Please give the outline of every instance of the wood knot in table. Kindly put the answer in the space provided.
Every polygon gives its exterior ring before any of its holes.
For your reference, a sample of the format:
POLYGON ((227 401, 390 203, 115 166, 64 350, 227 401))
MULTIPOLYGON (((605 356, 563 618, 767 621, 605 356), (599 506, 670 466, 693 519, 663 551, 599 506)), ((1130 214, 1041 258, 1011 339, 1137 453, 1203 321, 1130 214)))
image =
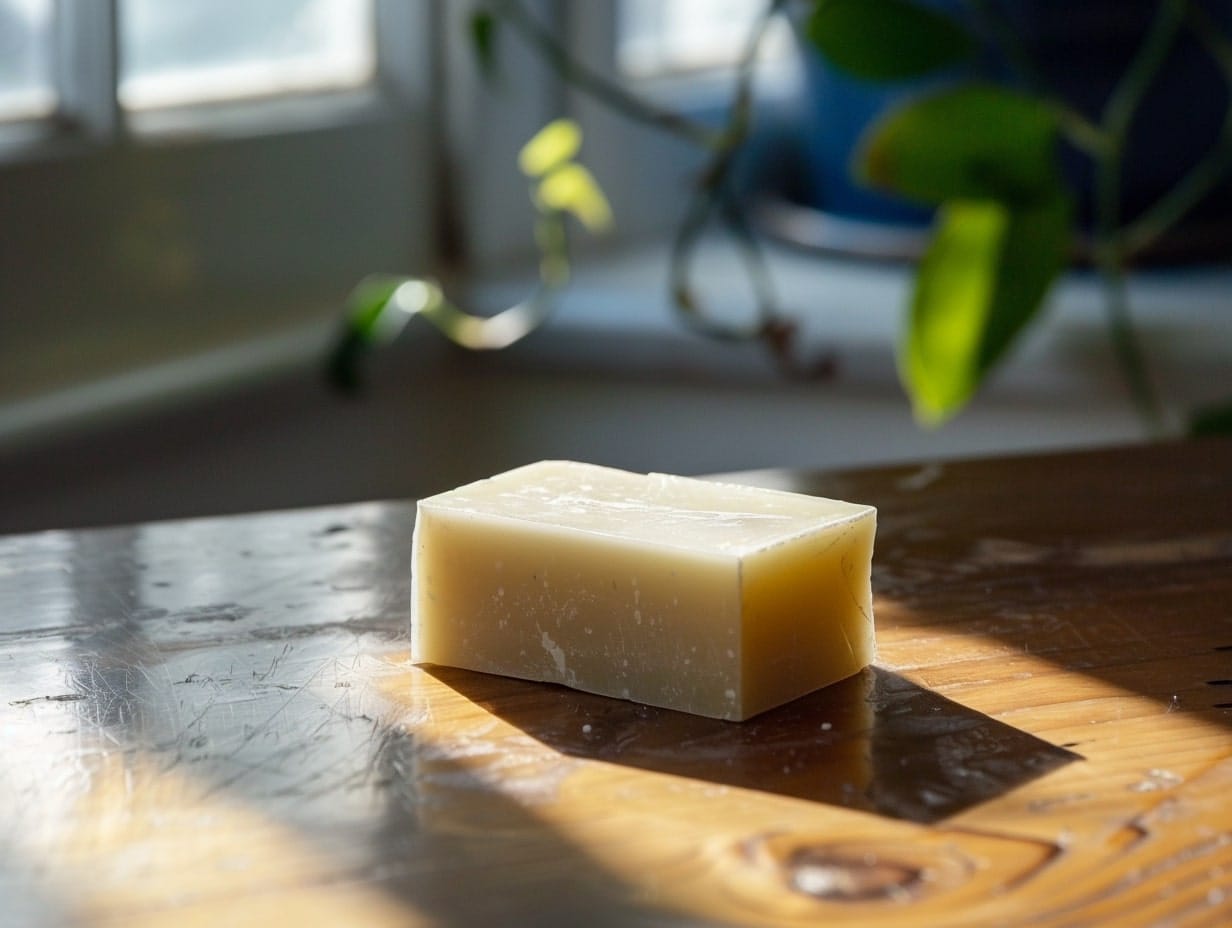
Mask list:
POLYGON ((741 842, 736 855, 748 875, 760 876, 769 885, 790 890, 805 909, 815 901, 843 904, 909 903, 963 884, 973 872, 973 863, 955 847, 890 841, 862 840, 837 841, 814 834, 765 833, 741 842))

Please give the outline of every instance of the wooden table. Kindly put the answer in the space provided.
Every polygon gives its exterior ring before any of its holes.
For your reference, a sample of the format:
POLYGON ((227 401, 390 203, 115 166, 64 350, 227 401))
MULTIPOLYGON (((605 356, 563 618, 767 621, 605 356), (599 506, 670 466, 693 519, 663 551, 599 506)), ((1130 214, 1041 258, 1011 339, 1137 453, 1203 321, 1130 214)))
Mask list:
POLYGON ((881 661, 864 675, 741 725, 706 720, 536 684, 409 665, 407 655, 411 505, 392 503, 0 538, 0 921, 17 924, 570 925, 652 924, 1071 925, 1215 925, 1232 923, 1232 443, 1211 441, 1072 455, 946 464, 833 475, 750 474, 746 479, 877 504, 881 513, 875 572, 881 661))

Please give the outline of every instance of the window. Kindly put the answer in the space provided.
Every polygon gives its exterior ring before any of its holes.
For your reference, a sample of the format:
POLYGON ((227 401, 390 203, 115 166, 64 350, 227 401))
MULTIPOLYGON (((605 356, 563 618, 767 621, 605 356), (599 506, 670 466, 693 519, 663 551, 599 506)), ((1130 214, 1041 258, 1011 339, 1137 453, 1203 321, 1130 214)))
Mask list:
POLYGON ((375 37, 371 3, 354 0, 265 0, 257 5, 248 0, 215 0, 209 4, 142 0, 122 0, 119 9, 120 41, 119 99, 126 108, 141 109, 304 91, 361 87, 375 75, 375 37))
MULTIPOLYGON (((485 88, 468 41, 469 0, 0 0, 0 404, 301 326, 326 326, 357 279, 371 272, 431 272, 437 217, 446 210, 468 259, 484 269, 534 257, 532 216, 516 152, 535 130, 563 112, 578 117, 587 135, 583 155, 617 206, 617 239, 631 241, 669 231, 678 220, 699 152, 629 121, 562 87, 555 73, 507 32, 498 92, 485 88)), ((565 38, 576 55, 612 77, 687 72, 729 56, 764 0, 661 0, 588 0, 584 3, 522 0, 540 22, 565 38)), ((702 81, 671 104, 712 109, 724 100, 726 88, 702 81)))
MULTIPOLYGON (((751 29, 766 7, 767 0, 621 0, 617 38, 617 59, 621 73, 635 79, 701 71, 729 66, 739 58, 751 29)), ((786 52, 787 32, 778 23, 761 50, 764 56, 781 56, 786 52)))
POLYGON ((91 79, 98 60, 119 61, 118 99, 126 109, 143 109, 300 92, 361 87, 374 79, 377 66, 374 0, 219 0, 210 3, 203 0, 98 0, 87 6, 44 0, 0 0, 0 120, 12 122, 46 116, 71 102, 71 89, 91 79), (117 36, 114 49, 108 34, 117 36))
POLYGON ((429 257, 433 151, 430 138, 431 2, 419 0, 0 0, 0 404, 287 330, 327 324, 356 280, 369 272, 422 270, 429 257))
POLYGON ((0 119, 10 120, 44 116, 53 111, 56 100, 52 79, 51 32, 51 0, 1 0, 0 5, 0 119))

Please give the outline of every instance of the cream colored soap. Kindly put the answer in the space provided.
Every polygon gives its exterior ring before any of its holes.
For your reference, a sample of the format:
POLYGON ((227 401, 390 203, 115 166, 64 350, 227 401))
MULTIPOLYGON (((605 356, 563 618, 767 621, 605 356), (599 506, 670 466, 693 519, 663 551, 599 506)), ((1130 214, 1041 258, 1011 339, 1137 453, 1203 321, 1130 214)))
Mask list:
POLYGON ((560 684, 595 693, 722 719, 742 720, 858 672, 875 658, 870 579, 876 513, 872 506, 660 474, 643 475, 574 462, 546 461, 517 469, 420 501, 414 535, 412 647, 413 660, 560 684))

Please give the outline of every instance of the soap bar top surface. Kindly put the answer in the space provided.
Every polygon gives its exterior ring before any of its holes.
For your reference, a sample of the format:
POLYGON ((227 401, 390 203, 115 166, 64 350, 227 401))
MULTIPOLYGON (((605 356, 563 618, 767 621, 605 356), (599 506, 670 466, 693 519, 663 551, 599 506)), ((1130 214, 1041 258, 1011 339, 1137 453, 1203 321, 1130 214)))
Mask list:
POLYGON ((643 475, 595 465, 564 461, 540 461, 421 501, 421 507, 462 515, 469 513, 486 518, 501 518, 540 525, 544 530, 593 533, 642 545, 687 549, 699 553, 737 556, 774 546, 818 529, 819 524, 837 525, 867 516, 874 511, 870 506, 829 499, 664 474, 643 475))

